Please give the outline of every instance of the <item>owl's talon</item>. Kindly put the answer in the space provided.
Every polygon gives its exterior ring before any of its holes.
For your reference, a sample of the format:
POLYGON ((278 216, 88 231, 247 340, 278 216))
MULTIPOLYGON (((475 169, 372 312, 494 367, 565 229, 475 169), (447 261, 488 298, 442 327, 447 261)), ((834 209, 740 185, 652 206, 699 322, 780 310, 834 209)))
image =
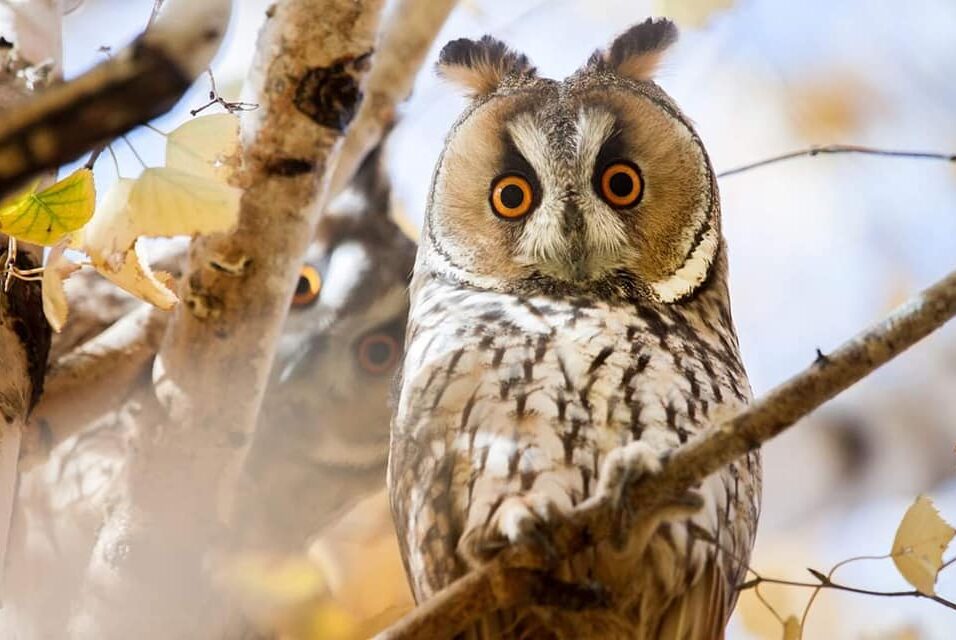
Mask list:
POLYGON ((479 565, 489 561, 506 548, 515 546, 522 552, 515 562, 515 566, 537 567, 542 564, 550 565, 556 562, 559 556, 550 535, 551 523, 562 516, 556 506, 548 499, 539 495, 528 494, 509 497, 503 501, 491 515, 485 525, 466 532, 459 544, 459 552, 470 565, 479 565))
POLYGON ((690 490, 652 513, 638 513, 633 510, 627 498, 630 489, 648 476, 655 475, 661 471, 662 464, 658 453, 644 442, 636 441, 612 451, 604 461, 596 495, 606 497, 614 506, 615 519, 611 542, 616 549, 621 550, 633 543, 643 546, 663 521, 691 516, 702 508, 704 501, 697 491, 690 490))

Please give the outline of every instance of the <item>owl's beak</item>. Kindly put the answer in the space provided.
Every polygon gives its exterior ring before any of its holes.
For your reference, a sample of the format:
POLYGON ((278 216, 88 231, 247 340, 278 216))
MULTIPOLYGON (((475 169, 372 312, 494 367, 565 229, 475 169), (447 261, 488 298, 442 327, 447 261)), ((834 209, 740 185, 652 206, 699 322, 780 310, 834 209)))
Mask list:
POLYGON ((590 252, 587 244, 585 222, 583 213, 574 201, 576 195, 573 191, 569 191, 564 199, 565 203, 563 214, 563 228, 566 240, 567 251, 565 255, 563 268, 569 280, 577 282, 582 282, 590 279, 592 275, 590 265, 590 252))

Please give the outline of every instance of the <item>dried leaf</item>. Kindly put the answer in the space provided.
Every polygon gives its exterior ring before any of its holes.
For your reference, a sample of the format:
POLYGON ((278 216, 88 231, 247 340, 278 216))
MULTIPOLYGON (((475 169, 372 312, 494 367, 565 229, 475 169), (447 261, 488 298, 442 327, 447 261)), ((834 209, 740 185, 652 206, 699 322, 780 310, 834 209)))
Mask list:
POLYGON ((796 616, 791 615, 785 620, 783 630, 783 640, 800 640, 802 633, 800 623, 796 616))
POLYGON ((74 243, 89 255, 93 265, 102 275, 130 293, 162 309, 170 309, 178 301, 168 274, 152 272, 136 250, 136 240, 140 237, 189 235, 225 231, 235 225, 238 215, 241 190, 209 179, 166 168, 145 169, 138 180, 120 179, 107 193, 90 223, 76 237, 74 243))
POLYGON ((82 267, 66 258, 64 253, 67 246, 67 242, 62 242, 53 247, 47 259, 42 278, 42 304, 44 315, 55 332, 59 333, 65 324, 68 316, 68 307, 63 282, 63 280, 82 267))
POLYGON ((236 225, 242 190, 219 182, 171 168, 159 167, 144 170, 134 185, 129 196, 129 215, 131 227, 138 235, 167 237, 179 235, 205 234, 225 231, 236 225))
POLYGON ((239 118, 233 114, 225 113, 193 118, 174 130, 167 136, 166 151, 166 166, 170 168, 210 179, 225 181, 230 171, 227 159, 238 151, 239 141, 239 118))
POLYGON ((892 548, 893 561, 903 577, 922 594, 935 596, 935 582, 942 563, 942 555, 956 532, 950 525, 943 520, 930 499, 921 495, 906 511, 897 531, 892 548))
POLYGON ((75 234, 71 244, 86 253, 90 258, 92 265, 100 274, 131 294, 164 310, 170 309, 179 301, 172 288, 169 276, 161 273, 155 274, 137 252, 135 246, 138 234, 129 210, 129 197, 137 181, 121 178, 106 193, 93 218, 87 226, 75 234))
POLYGON ((0 231, 23 241, 48 246, 56 244, 68 234, 84 226, 92 217, 95 205, 95 189, 92 171, 83 167, 62 180, 39 192, 32 188, 0 206, 0 231))
POLYGON ((104 260, 101 256, 91 256, 91 264, 101 275, 131 294, 163 310, 170 310, 177 304, 179 299, 174 290, 175 282, 171 275, 162 271, 153 271, 136 249, 134 248, 120 254, 115 254, 104 260))

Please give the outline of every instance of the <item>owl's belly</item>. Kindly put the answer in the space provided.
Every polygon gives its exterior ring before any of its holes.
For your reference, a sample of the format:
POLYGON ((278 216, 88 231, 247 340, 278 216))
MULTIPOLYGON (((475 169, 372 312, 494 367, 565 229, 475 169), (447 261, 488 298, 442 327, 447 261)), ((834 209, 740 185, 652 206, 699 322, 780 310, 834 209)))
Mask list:
MULTIPOLYGON (((732 363, 739 363, 734 352, 725 358, 709 355, 723 346, 718 338, 696 344, 655 333, 642 318, 626 310, 602 309, 524 316, 491 330, 461 319, 462 315, 418 332, 408 350, 395 431, 414 443, 406 461, 392 464, 393 492, 404 483, 415 486, 396 508, 418 597, 427 597, 459 576, 465 568, 462 544, 494 523, 501 506, 516 496, 544 518, 553 512, 567 512, 596 491, 607 455, 617 448, 637 440, 663 455, 706 426, 716 408, 747 400, 732 363)), ((659 562, 644 556, 627 556, 602 548, 567 565, 568 579, 596 580, 625 593, 624 606, 642 608, 642 592, 679 593, 691 577, 702 572, 714 554, 712 546, 688 544, 687 523, 679 522, 659 533, 649 548, 659 560, 680 558, 680 563, 659 562)), ((706 506, 694 519, 696 525, 739 539, 749 549, 754 514, 747 513, 742 528, 728 522, 742 509, 756 510, 754 473, 730 467, 701 487, 706 506)))

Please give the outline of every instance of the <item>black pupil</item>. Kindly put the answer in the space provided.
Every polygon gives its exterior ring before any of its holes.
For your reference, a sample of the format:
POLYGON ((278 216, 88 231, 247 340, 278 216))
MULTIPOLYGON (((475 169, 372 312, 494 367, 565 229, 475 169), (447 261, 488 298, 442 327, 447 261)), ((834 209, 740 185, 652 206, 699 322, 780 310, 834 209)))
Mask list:
POLYGON ((311 286, 310 281, 305 275, 301 275, 297 283, 295 294, 299 296, 309 294, 311 291, 311 286))
POLYGON ((516 185, 511 184, 503 188, 501 192, 500 199, 504 206, 510 209, 514 209, 520 207, 524 200, 524 193, 522 189, 516 185))
POLYGON ((634 183, 630 175, 622 171, 618 171, 610 178, 609 187, 611 191, 615 196, 623 198, 631 195, 634 187, 634 183))
POLYGON ((366 354, 368 359, 372 364, 381 365, 388 361, 391 357, 392 347, 386 340, 374 340, 368 345, 366 354))

